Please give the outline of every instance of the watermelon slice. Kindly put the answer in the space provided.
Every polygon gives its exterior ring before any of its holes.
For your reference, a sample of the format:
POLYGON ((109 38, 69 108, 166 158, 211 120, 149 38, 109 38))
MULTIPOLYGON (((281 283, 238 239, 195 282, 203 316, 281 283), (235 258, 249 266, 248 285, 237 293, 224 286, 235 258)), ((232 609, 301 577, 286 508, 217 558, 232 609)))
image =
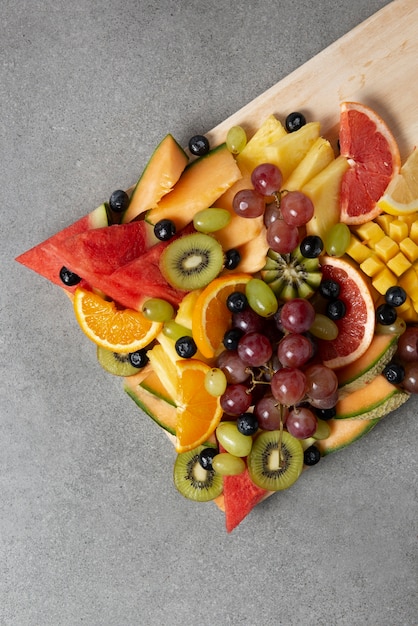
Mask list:
POLYGON ((94 281, 95 276, 108 276, 120 267, 141 256, 156 241, 153 235, 152 227, 143 221, 136 221, 129 224, 108 226, 73 235, 62 241, 51 243, 57 255, 61 258, 64 265, 72 271, 85 279, 94 286, 98 286, 94 281))
POLYGON ((70 292, 74 292, 77 286, 72 287, 64 285, 59 276, 59 272, 64 264, 57 252, 62 242, 74 235, 93 229, 104 227, 108 225, 108 219, 105 203, 94 210, 74 223, 55 234, 43 242, 35 246, 22 254, 15 259, 16 261, 64 289, 70 292))
POLYGON ((260 503, 270 492, 267 491, 255 485, 251 480, 247 468, 242 474, 231 476, 224 476, 223 481, 223 490, 226 528, 227 532, 231 532, 236 527, 237 527, 256 505, 260 503))
POLYGON ((138 310, 146 297, 162 298, 177 306, 187 292, 175 288, 168 284, 160 270, 159 263, 162 252, 170 242, 161 242, 153 247, 136 259, 114 271, 111 275, 102 277, 99 285, 94 285, 101 289, 111 298, 125 307, 138 310))

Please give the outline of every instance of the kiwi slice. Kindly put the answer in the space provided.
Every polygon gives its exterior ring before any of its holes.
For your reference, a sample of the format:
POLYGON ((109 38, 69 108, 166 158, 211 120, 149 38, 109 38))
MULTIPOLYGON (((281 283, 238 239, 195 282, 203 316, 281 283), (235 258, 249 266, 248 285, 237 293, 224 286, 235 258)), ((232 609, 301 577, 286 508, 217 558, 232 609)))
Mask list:
POLYGON ((206 446, 200 446, 192 450, 182 453, 178 455, 174 464, 174 483, 178 491, 185 497, 194 501, 203 502, 212 500, 221 494, 223 490, 223 481, 222 476, 218 474, 212 469, 204 469, 199 462, 199 454, 206 446))
POLYGON ((291 254, 280 254, 270 249, 267 254, 266 262, 264 267, 261 271, 262 278, 272 289, 277 297, 283 300, 290 300, 297 297, 308 298, 312 296, 318 288, 321 281, 322 275, 319 258, 307 258, 303 256, 298 246, 291 254))
POLYGON ((303 448, 299 440, 295 438, 287 432, 278 430, 274 431, 263 431, 255 440, 253 444, 252 449, 247 459, 248 469, 251 480, 258 486, 269 491, 277 491, 285 489, 289 487, 297 480, 301 473, 303 466, 303 448))
POLYGON ((148 361, 145 350, 141 350, 133 353, 119 353, 108 350, 101 346, 97 346, 97 359, 101 366, 108 372, 117 376, 127 377, 138 373, 141 368, 145 366, 148 361))
POLYGON ((222 270, 224 262, 223 250, 219 242, 211 236, 203 233, 193 233, 179 238, 170 243, 163 252, 160 263, 160 269, 169 284, 176 288, 189 291, 201 288, 210 283, 222 270))

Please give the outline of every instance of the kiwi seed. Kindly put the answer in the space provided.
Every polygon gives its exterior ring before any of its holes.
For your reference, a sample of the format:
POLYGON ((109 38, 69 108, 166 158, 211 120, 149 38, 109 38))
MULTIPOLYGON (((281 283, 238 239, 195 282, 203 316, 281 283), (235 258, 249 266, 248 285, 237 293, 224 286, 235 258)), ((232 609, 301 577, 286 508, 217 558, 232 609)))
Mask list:
POLYGON ((97 359, 100 364, 105 370, 113 375, 127 377, 138 373, 138 372, 147 362, 146 352, 142 356, 143 357, 138 359, 139 353, 118 353, 106 349, 101 346, 97 346, 97 359))
POLYGON ((299 477, 303 467, 303 450, 301 442, 285 431, 281 432, 277 430, 275 431, 264 431, 256 438, 249 456, 247 460, 249 473, 252 481, 258 486, 269 491, 277 491, 285 489, 291 486, 299 477), (279 444, 281 453, 279 456, 279 444))
POLYGON ((165 278, 173 287, 184 290, 194 290, 208 285, 222 270, 224 262, 224 256, 222 248, 219 242, 211 236, 203 233, 195 233, 178 238, 166 247, 161 258, 160 267, 165 278))
POLYGON ((174 464, 174 483, 178 491, 185 497, 191 500, 196 501, 203 502, 212 500, 221 494, 223 490, 223 478, 212 469, 204 469, 199 461, 199 455, 201 451, 205 449, 205 446, 200 446, 192 450, 182 453, 178 455, 174 464))

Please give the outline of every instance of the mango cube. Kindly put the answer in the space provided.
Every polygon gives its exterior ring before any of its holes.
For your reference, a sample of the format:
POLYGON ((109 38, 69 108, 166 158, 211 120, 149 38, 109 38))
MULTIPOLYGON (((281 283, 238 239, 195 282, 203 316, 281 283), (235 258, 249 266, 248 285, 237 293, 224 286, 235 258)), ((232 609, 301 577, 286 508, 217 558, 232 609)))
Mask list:
POLYGON ((409 236, 414 242, 418 244, 418 220, 415 220, 410 226, 409 236))
POLYGON ((351 240, 346 252, 349 256, 359 264, 366 260, 370 256, 371 252, 369 248, 353 235, 351 235, 351 240))
POLYGON ((368 246, 374 249, 376 243, 385 236, 384 230, 375 222, 367 222, 357 227, 356 231, 358 235, 363 243, 367 243, 368 246))
POLYGON ((411 267, 411 263, 405 256, 401 251, 397 255, 392 258, 387 262, 387 266, 397 275, 395 276, 400 276, 407 270, 411 267))
POLYGON ((400 220, 394 220, 390 223, 389 230, 389 235, 395 242, 399 243, 409 235, 409 229, 408 224, 400 220))
POLYGON ((376 221, 386 234, 389 234, 390 225, 391 223, 394 219, 394 217, 388 214, 384 213, 376 217, 376 221))
POLYGON ((367 276, 372 277, 376 275, 384 269, 384 263, 378 258, 376 254, 372 254, 359 265, 361 269, 367 276))
POLYGON ((375 252, 383 261, 387 262, 399 252, 399 247, 397 243, 389 236, 386 235, 376 242, 375 247, 375 252))
POLYGON ((404 238, 399 244, 400 250, 407 258, 413 264, 418 258, 418 245, 409 237, 404 238))
POLYGON ((382 271, 373 278, 372 283, 373 287, 381 294, 384 295, 390 287, 397 285, 397 279, 395 275, 386 267, 382 271))

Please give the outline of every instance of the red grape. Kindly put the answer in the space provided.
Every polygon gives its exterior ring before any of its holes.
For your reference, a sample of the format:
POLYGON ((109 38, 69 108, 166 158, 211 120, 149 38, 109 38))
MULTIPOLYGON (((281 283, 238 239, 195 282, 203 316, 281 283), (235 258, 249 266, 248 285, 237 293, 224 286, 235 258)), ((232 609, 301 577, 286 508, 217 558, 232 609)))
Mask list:
POLYGON ((295 333, 290 333, 283 338, 279 343, 277 352, 280 363, 285 367, 293 367, 297 368, 300 367, 309 361, 313 354, 313 344, 306 336, 295 333))
POLYGON ((399 358, 405 362, 409 362, 418 361, 418 327, 411 326, 407 328, 403 334, 399 337, 398 342, 398 346, 397 350, 399 358))
POLYGON ((256 191, 263 196, 270 196, 280 190, 283 178, 280 169, 274 165, 267 162, 256 167, 251 174, 251 181, 256 191))
POLYGON ((324 399, 334 394, 338 387, 338 380, 337 376, 333 370, 322 364, 310 365, 305 371, 306 381, 306 392, 309 398, 318 399, 324 399))
POLYGON ((229 384, 241 383, 246 381, 250 377, 250 372, 247 364, 244 363, 239 357, 237 351, 231 350, 225 350, 218 356, 216 364, 224 373, 229 384))
POLYGON ((251 189, 242 189, 235 194, 233 201, 233 208, 236 214, 244 218, 254 218, 263 215, 265 207, 265 199, 257 192, 251 189))
POLYGON ((297 246, 299 242, 299 233, 297 228, 289 225, 282 219, 277 219, 268 226, 266 236, 267 242, 270 248, 280 254, 290 254, 297 246))
POLYGON ((273 395, 279 403, 287 406, 291 406, 299 403, 305 395, 306 385, 306 379, 305 375, 301 370, 294 368, 282 368, 273 375, 271 382, 271 390, 273 395))
POLYGON ((282 215, 285 222, 291 226, 298 227, 305 225, 313 217, 314 211, 314 205, 308 196, 299 191, 290 191, 281 197, 280 207, 282 215))
POLYGON ((313 436, 317 428, 317 418, 311 410, 305 407, 298 407, 291 410, 287 416, 286 427, 289 433, 297 439, 305 439, 313 436))
POLYGON ((288 413, 288 408, 278 403, 274 396, 267 392, 255 405, 254 411, 260 428, 264 430, 278 430, 280 427, 280 422, 285 423, 288 413))
POLYGON ((405 375, 402 384, 403 388, 407 391, 411 393, 418 393, 418 362, 409 362, 405 364, 405 375))
POLYGON ((308 300, 301 298, 296 298, 285 303, 280 311, 280 324, 287 330, 294 333, 302 333, 308 331, 312 325, 315 318, 315 310, 312 304, 308 300))
POLYGON ((220 403, 224 412, 230 415, 239 415, 247 411, 252 404, 252 396, 247 387, 243 384, 233 384, 228 386, 220 398, 220 403))
POLYGON ((248 332, 239 340, 237 352, 241 360, 248 365, 254 367, 260 367, 268 362, 272 355, 272 347, 268 338, 264 335, 258 332, 248 332))

